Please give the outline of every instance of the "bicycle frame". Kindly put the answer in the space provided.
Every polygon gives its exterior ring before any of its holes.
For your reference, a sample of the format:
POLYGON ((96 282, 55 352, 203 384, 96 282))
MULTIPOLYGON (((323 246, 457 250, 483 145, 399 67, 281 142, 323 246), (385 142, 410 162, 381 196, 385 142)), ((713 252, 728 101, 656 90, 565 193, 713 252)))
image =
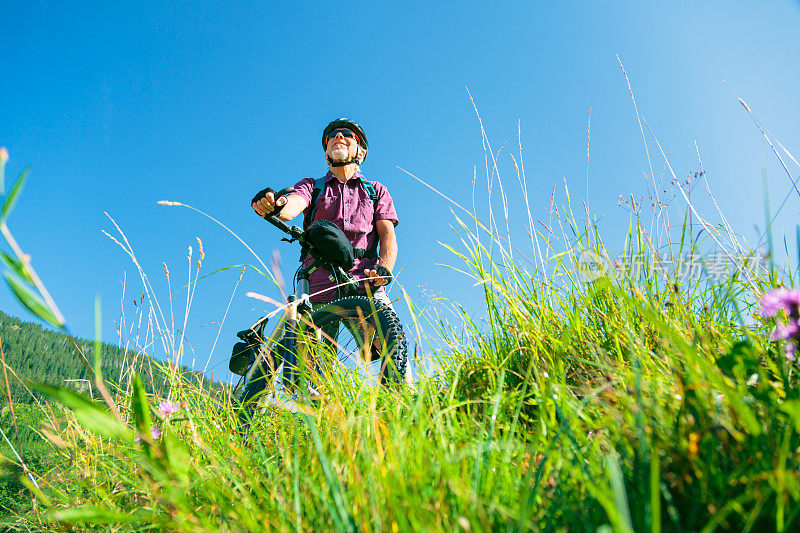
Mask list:
MULTIPOLYGON (((283 385, 289 387, 297 384, 296 328, 298 323, 299 307, 304 307, 303 312, 310 311, 311 307, 309 296, 309 282, 306 276, 298 280, 298 286, 294 296, 290 296, 283 314, 268 337, 263 338, 262 349, 258 352, 258 356, 244 376, 243 384, 249 383, 262 364, 269 364, 263 359, 262 353, 271 353, 273 347, 281 341, 280 345, 284 355, 283 360, 283 385)), ((256 329, 257 323, 250 329, 256 329)))
MULTIPOLYGON (((260 339, 263 349, 256 351, 256 357, 240 383, 245 386, 252 381, 255 373, 261 369, 263 364, 269 364, 262 354, 271 354, 274 347, 279 346, 282 352, 282 384, 287 389, 294 388, 298 383, 297 337, 298 319, 301 315, 309 313, 312 309, 309 292, 310 290, 309 275, 319 267, 331 272, 335 279, 343 279, 345 283, 336 287, 337 298, 345 294, 354 293, 357 282, 339 266, 323 261, 314 253, 312 248, 307 251, 313 259, 311 263, 297 271, 297 287, 294 295, 289 297, 283 314, 268 337, 260 339)), ((296 226, 289 226, 273 214, 262 217, 280 230, 290 236, 289 242, 302 239, 303 230, 296 226)), ((250 329, 254 333, 265 317, 256 322, 250 329)), ((294 189, 286 188, 275 196, 279 197, 294 189)))

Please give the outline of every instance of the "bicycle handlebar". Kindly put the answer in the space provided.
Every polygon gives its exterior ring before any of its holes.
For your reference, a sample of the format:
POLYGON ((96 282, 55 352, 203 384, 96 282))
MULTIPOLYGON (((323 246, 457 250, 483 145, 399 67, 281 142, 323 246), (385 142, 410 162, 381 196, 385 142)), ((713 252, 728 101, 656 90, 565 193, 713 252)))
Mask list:
MULTIPOLYGON (((290 226, 287 224, 276 215, 265 215, 261 217, 281 231, 289 235, 292 240, 298 240, 305 244, 301 239, 304 233, 303 229, 297 226, 290 226)), ((358 282, 340 266, 335 264, 329 264, 328 266, 333 270, 333 274, 338 278, 346 281, 346 285, 351 291, 358 282)), ((281 197, 294 191, 294 187, 287 187, 274 194, 276 200, 281 197)), ((320 259, 314 252, 313 247, 309 247, 308 252, 316 261, 320 259)))
POLYGON ((300 239, 304 232, 300 227, 296 226, 290 226, 276 216, 272 215, 265 215, 261 218, 263 218, 277 228, 283 232, 287 234, 293 239, 300 239))
MULTIPOLYGON (((299 226, 290 226, 287 224, 277 216, 273 215, 264 215, 263 218, 277 228, 288 235, 293 239, 299 239, 302 237, 303 231, 299 226)), ((294 187, 287 187, 275 193, 275 198, 276 200, 294 191, 294 187)))

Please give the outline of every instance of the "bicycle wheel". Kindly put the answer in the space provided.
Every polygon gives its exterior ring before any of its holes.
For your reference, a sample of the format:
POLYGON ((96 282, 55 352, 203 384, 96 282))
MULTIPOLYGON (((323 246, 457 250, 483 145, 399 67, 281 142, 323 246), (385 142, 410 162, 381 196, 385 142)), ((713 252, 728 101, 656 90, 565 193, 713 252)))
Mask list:
POLYGON ((335 354, 340 361, 346 358, 353 360, 361 359, 370 362, 381 361, 379 374, 381 383, 399 383, 403 381, 407 362, 407 342, 399 319, 391 307, 365 297, 347 297, 338 299, 314 311, 311 316, 313 326, 322 332, 323 341, 335 354))

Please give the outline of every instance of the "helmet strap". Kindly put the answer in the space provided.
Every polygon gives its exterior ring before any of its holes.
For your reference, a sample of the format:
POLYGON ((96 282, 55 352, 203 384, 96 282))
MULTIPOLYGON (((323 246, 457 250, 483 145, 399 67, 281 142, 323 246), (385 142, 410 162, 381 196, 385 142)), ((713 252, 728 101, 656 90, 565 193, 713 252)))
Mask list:
POLYGON ((335 167, 341 167, 346 166, 353 163, 357 163, 357 159, 353 159, 346 161, 342 161, 336 162, 331 160, 333 159, 328 158, 328 162, 330 166, 335 167))

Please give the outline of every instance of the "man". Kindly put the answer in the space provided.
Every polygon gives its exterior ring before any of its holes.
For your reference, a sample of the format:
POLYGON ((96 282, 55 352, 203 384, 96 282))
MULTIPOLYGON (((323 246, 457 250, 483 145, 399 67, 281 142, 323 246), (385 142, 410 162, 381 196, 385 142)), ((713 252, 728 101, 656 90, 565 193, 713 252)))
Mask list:
MULTIPOLYGON (((324 185, 313 206, 312 199, 315 182, 314 178, 305 178, 294 185, 294 192, 276 200, 271 189, 264 189, 253 198, 251 206, 260 216, 275 214, 284 221, 292 220, 301 213, 313 213, 313 220, 306 220, 305 226, 316 220, 329 220, 342 229, 354 248, 361 251, 349 273, 360 281, 359 292, 366 295, 368 289, 380 303, 391 305, 384 288, 392 281, 392 271, 396 261, 398 249, 394 227, 399 223, 392 199, 386 187, 376 181, 367 181, 360 172, 360 166, 368 154, 368 143, 364 131, 357 123, 345 118, 339 118, 329 123, 323 131, 322 144, 329 170, 324 178, 324 185)), ((310 299, 314 304, 327 303, 335 298, 335 283, 329 279, 330 273, 319 268, 310 275, 310 299)), ((310 255, 303 258, 304 266, 311 262, 310 255)))

